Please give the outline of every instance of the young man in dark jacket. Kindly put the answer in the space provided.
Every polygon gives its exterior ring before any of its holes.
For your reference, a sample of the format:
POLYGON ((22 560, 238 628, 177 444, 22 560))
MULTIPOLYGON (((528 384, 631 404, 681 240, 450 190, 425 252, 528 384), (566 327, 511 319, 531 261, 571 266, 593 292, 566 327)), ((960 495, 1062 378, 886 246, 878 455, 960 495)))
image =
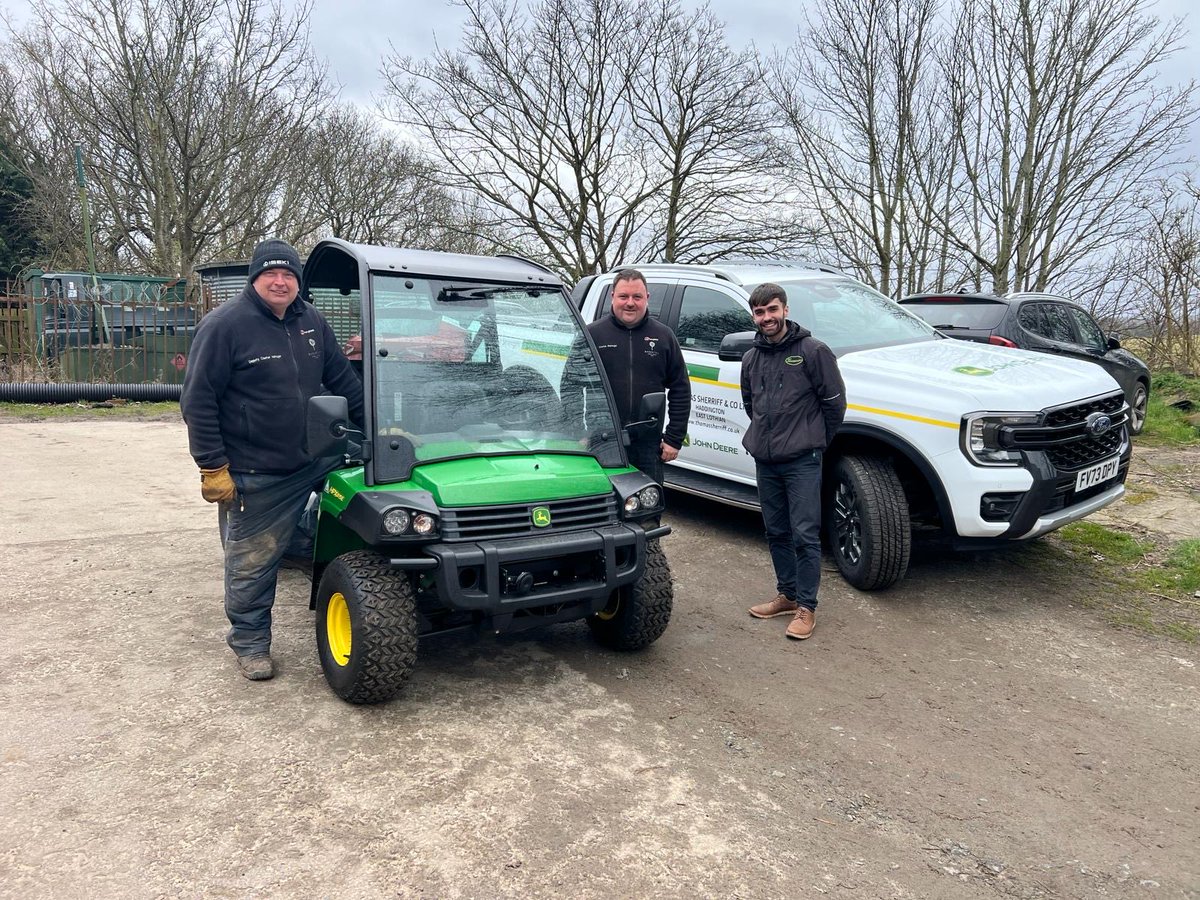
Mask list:
POLYGON ((347 397, 353 418, 362 421, 363 389, 326 320, 310 303, 298 298, 301 264, 297 251, 283 240, 262 241, 253 252, 247 287, 235 298, 202 318, 192 344, 180 407, 188 429, 190 451, 200 470, 202 498, 222 504, 229 516, 225 541, 225 610, 232 626, 226 640, 236 655, 242 675, 252 680, 266 680, 275 674, 271 656, 271 614, 281 558, 293 542, 302 512, 313 490, 322 490, 325 477, 339 462, 337 458, 312 459, 305 448, 306 409, 309 398, 326 391, 347 397))
POLYGON ((776 575, 778 594, 773 600, 750 607, 750 615, 759 618, 792 615, 785 635, 802 641, 813 634, 821 565, 820 531, 822 457, 846 412, 845 388, 833 352, 806 329, 788 319, 787 295, 781 286, 765 282, 752 292, 749 303, 758 334, 752 348, 742 357, 741 394, 750 423, 742 444, 755 460, 757 484, 769 549, 776 575))
POLYGON ((631 464, 659 483, 663 483, 664 463, 676 459, 687 429, 691 402, 690 381, 680 347, 673 332, 648 314, 649 291, 644 276, 637 269, 622 269, 613 281, 611 315, 588 326, 611 386, 622 426, 636 420, 643 394, 666 390, 668 399, 668 422, 660 441, 654 433, 643 437, 633 432, 628 450, 631 464))

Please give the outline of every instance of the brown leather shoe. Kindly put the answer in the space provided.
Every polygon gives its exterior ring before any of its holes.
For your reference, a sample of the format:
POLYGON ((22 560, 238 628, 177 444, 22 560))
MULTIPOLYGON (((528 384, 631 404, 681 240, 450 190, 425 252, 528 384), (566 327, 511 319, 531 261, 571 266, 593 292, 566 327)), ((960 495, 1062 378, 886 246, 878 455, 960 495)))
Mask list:
POLYGON ((790 600, 781 593, 771 601, 753 606, 749 610, 750 614, 757 618, 763 619, 792 614, 798 609, 797 601, 790 600))
POLYGON ((815 610, 802 606, 796 609, 792 622, 786 628, 786 637, 801 640, 810 638, 815 628, 815 610))

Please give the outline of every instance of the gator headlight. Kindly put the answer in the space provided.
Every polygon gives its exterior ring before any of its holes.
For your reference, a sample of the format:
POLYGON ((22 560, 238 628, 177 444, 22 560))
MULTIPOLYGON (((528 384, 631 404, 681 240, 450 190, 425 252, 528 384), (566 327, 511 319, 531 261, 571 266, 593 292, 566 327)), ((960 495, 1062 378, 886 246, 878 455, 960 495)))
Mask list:
POLYGON ((436 529, 437 521, 435 517, 426 513, 418 513, 413 520, 413 529, 417 534, 424 535, 429 535, 436 529))
POLYGON ((402 535, 408 532, 411 524, 411 516, 407 510, 399 508, 390 509, 384 516, 382 526, 385 533, 391 536, 397 536, 402 535))
POLYGON ((964 417, 961 433, 961 446, 964 453, 973 463, 983 466, 1013 466, 1019 464, 1021 457, 1011 439, 1009 426, 1036 426, 1040 419, 1038 414, 979 413, 964 417))
POLYGON ((651 486, 642 489, 631 495, 624 500, 624 511, 627 517, 638 514, 648 514, 659 507, 662 501, 662 492, 658 486, 651 486))

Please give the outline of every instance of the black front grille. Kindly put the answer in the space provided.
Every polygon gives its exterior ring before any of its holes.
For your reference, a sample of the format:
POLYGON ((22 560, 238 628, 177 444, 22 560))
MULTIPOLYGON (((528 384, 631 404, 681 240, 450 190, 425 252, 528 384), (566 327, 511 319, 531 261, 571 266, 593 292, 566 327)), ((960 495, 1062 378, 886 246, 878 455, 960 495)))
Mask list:
POLYGON ((531 503, 444 509, 442 515, 441 530, 443 539, 449 541, 462 541, 499 539, 556 532, 614 524, 618 521, 616 499, 611 493, 606 495, 538 503, 531 503), (550 525, 537 528, 533 523, 533 509, 546 506, 550 513, 550 525))
POLYGON ((1089 414, 1096 412, 1101 412, 1114 416, 1124 410, 1124 399, 1122 393, 1116 393, 1111 395, 1105 396, 1081 403, 1049 410, 1046 415, 1045 426, 1051 428, 1059 428, 1083 423, 1089 414))
POLYGON ((1009 425, 1006 430, 1014 447, 1030 451, 1043 450, 1059 472, 1074 472, 1119 452, 1125 441, 1127 413, 1123 395, 1118 393, 1047 411, 1042 424, 1034 426, 1009 425), (1103 413, 1111 418, 1111 427, 1102 434, 1091 434, 1087 427, 1087 418, 1094 413, 1103 413))

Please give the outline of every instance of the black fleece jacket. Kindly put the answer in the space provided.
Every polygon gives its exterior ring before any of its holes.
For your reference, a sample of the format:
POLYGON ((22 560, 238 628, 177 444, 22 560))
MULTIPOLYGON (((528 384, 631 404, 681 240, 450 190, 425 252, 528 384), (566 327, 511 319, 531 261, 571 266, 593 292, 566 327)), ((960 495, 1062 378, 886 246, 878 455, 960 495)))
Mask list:
POLYGON ((237 297, 202 317, 190 351, 181 400, 181 411, 188 428, 190 453, 201 468, 215 468, 228 463, 234 472, 288 475, 309 463, 305 435, 307 401, 325 391, 348 398, 352 417, 361 423, 363 411, 362 385, 343 353, 327 321, 311 304, 299 298, 288 307, 282 320, 277 317, 249 284, 237 297))
POLYGON ((846 407, 845 387, 833 352, 805 328, 788 319, 786 335, 777 343, 770 343, 761 333, 756 337, 753 347, 743 356, 741 368, 741 394, 750 424, 742 442, 748 453, 758 461, 775 463, 791 461, 812 449, 826 449, 844 418, 846 407))
POLYGON ((648 314, 635 327, 629 328, 611 314, 587 326, 611 385, 622 426, 635 420, 643 394, 666 390, 668 395, 668 421, 663 437, 665 443, 677 449, 682 446, 690 415, 691 399, 690 381, 680 347, 673 332, 648 314))

